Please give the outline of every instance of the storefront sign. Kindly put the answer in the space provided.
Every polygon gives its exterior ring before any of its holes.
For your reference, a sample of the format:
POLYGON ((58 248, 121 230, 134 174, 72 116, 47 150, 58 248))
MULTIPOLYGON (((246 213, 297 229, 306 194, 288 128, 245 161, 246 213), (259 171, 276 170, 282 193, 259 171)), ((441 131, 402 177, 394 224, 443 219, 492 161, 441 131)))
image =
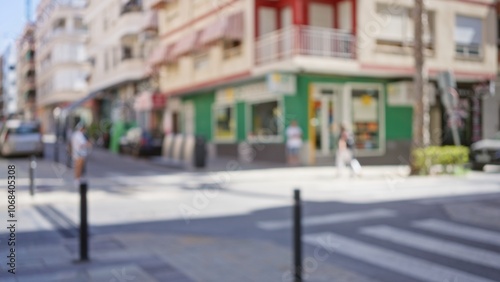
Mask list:
POLYGON ((232 87, 228 88, 222 89, 216 92, 216 103, 219 104, 227 104, 234 103, 236 94, 236 89, 235 87, 232 87))
POLYGON ((155 109, 161 109, 165 108, 166 102, 166 96, 158 93, 157 93, 152 96, 152 108, 155 109))
POLYGON ((151 92, 146 91, 141 93, 135 98, 134 103, 134 110, 137 111, 148 111, 152 109, 153 105, 152 95, 151 92))
POLYGON ((291 74, 276 73, 272 73, 267 76, 267 85, 269 92, 277 94, 291 95, 295 95, 296 91, 296 76, 291 74))
POLYGON ((413 95, 412 82, 406 81, 402 81, 404 82, 399 82, 391 83, 387 85, 387 95, 388 105, 395 106, 412 106, 414 103, 413 99, 413 95))

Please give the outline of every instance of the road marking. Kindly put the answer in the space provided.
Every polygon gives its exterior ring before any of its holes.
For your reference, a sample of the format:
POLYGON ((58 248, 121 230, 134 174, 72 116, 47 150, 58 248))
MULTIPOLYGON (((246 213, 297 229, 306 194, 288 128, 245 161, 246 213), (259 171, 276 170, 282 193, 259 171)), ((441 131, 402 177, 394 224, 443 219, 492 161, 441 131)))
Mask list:
POLYGON ((461 195, 450 197, 443 197, 427 199, 417 201, 417 203, 427 205, 442 204, 451 203, 472 202, 484 200, 490 200, 493 198, 498 198, 498 195, 493 195, 489 192, 485 194, 473 195, 461 195))
MULTIPOLYGON (((304 217, 302 222, 303 226, 311 226, 329 224, 342 223, 354 221, 359 221, 369 219, 394 217, 398 214, 394 211, 386 209, 374 209, 374 210, 354 212, 340 213, 318 216, 308 216, 304 217)), ((257 225, 259 228, 267 230, 276 230, 290 228, 292 227, 292 220, 275 220, 273 221, 266 221, 258 222, 257 225)))
POLYGON ((436 219, 428 219, 424 220, 416 221, 411 225, 414 227, 438 233, 474 241, 482 243, 495 245, 500 246, 500 233, 478 228, 468 226, 445 221, 436 219))
POLYGON ((381 225, 383 226, 366 227, 361 229, 361 233, 367 235, 383 240, 429 252, 450 257, 455 259, 459 259, 464 261, 498 269, 500 269, 500 254, 493 252, 472 247, 456 243, 450 242, 446 240, 433 238, 428 236, 422 235, 392 227, 381 225))
POLYGON ((331 252, 336 252, 404 275, 429 282, 441 282, 445 281, 454 282, 494 282, 491 280, 458 270, 430 262, 422 259, 416 258, 372 245, 351 239, 332 233, 322 233, 306 235, 304 241, 309 244, 317 246, 331 252))

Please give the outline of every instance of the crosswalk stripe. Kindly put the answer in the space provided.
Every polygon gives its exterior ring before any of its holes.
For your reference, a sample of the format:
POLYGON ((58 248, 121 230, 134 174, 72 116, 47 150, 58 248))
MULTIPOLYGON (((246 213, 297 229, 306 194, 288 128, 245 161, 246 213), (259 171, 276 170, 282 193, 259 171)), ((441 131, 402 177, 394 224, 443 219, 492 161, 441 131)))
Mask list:
POLYGON ((436 219, 427 219, 423 220, 416 221, 411 225, 417 228, 442 234, 448 235, 460 238, 478 242, 500 246, 500 233, 495 232, 450 222, 436 219))
POLYGON ((327 232, 325 233, 311 234, 304 236, 304 241, 309 244, 319 247, 331 252, 336 252, 401 274, 418 279, 430 282, 441 282, 445 281, 462 282, 492 282, 494 281, 468 273, 420 259, 375 246, 366 243, 351 239, 332 233, 327 232))
POLYGON ((402 245, 449 257, 498 269, 500 269, 500 254, 485 250, 483 250, 444 240, 417 234, 415 233, 388 226, 380 226, 366 227, 361 229, 361 233, 367 235, 402 245))
MULTIPOLYGON (((347 222, 364 220, 368 219, 381 218, 394 217, 398 214, 394 211, 386 209, 374 209, 374 210, 355 212, 339 213, 327 215, 319 216, 307 216, 303 218, 302 225, 305 226, 311 226, 327 224, 343 223, 347 222)), ((290 228, 292 227, 292 220, 274 220, 272 221, 266 221, 258 222, 257 225, 259 228, 267 230, 274 230, 290 228)))

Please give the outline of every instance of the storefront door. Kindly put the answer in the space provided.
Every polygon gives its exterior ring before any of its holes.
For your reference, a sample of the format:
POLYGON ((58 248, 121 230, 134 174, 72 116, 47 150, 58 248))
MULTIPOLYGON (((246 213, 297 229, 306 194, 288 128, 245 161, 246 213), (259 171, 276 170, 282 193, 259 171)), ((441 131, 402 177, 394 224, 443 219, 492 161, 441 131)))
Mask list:
POLYGON ((336 140, 339 132, 341 115, 340 94, 341 87, 322 87, 314 94, 314 115, 315 139, 316 157, 328 157, 333 155, 336 147, 336 140))

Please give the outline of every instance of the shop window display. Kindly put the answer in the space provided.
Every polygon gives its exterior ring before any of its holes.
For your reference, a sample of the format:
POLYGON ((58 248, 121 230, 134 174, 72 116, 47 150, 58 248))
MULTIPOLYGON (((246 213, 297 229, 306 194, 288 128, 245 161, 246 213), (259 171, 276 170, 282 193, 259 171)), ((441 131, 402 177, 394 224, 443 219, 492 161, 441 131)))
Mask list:
POLYGON ((223 139, 233 139, 235 136, 235 122, 234 111, 233 107, 220 107, 215 110, 215 123, 216 121, 215 130, 215 138, 220 140, 223 139))
POLYGON ((380 125, 379 121, 380 117, 379 106, 379 91, 375 89, 356 89, 352 91, 353 119, 353 129, 356 145, 356 149, 361 150, 378 150, 380 147, 380 125))
POLYGON ((264 136, 269 137, 274 136, 278 136, 279 132, 278 120, 279 118, 278 101, 273 101, 269 102, 254 104, 251 107, 252 111, 252 125, 251 127, 252 131, 249 135, 256 136, 264 136))

